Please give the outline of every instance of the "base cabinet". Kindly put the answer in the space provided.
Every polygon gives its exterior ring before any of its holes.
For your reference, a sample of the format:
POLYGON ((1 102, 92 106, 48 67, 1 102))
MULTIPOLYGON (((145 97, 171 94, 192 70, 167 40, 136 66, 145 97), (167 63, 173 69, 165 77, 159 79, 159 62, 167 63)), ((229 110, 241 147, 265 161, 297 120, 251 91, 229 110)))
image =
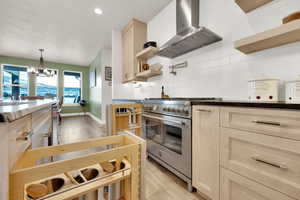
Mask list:
POLYGON ((192 183, 195 188, 201 193, 213 200, 219 200, 219 128, 219 107, 199 106, 193 106, 193 132, 192 136, 193 146, 193 168, 192 183))
POLYGON ((221 168, 221 181, 220 185, 221 187, 220 200, 242 200, 240 199, 247 200, 291 200, 293 199, 281 193, 264 186, 256 182, 254 182, 248 179, 228 170, 221 168))
POLYGON ((192 163, 193 163, 192 178, 193 186, 204 196, 214 200, 300 200, 300 146, 299 135, 300 131, 299 120, 300 114, 299 110, 269 109, 257 108, 229 107, 201 105, 193 106, 193 108, 192 163))
POLYGON ((9 155, 8 144, 8 136, 7 131, 4 126, 0 125, 0 138, 1 136, 0 143, 0 150, 1 154, 0 159, 1 157, 0 171, 0 175, 1 179, 0 184, 0 199, 3 200, 8 200, 9 180, 9 160, 8 153, 9 155))

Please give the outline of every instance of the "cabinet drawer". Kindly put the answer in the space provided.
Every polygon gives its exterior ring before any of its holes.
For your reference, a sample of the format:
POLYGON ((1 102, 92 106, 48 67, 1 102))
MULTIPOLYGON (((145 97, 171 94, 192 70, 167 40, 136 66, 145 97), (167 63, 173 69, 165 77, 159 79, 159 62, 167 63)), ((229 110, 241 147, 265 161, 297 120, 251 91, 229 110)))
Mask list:
POLYGON ((15 121, 11 122, 9 125, 10 132, 9 137, 9 139, 15 140, 17 137, 22 135, 28 132, 30 132, 32 127, 31 122, 31 115, 28 115, 24 117, 15 121))
POLYGON ((292 111, 273 109, 262 109, 240 108, 221 108, 221 119, 222 127, 232 128, 237 129, 251 131, 263 134, 271 135, 286 138, 300 140, 300 111, 292 111))
POLYGON ((293 199, 281 193, 264 186, 260 184, 243 177, 228 170, 221 168, 221 190, 220 199, 223 200, 291 200, 293 199))
POLYGON ((25 141, 24 137, 31 132, 32 128, 31 121, 31 115, 28 115, 24 117, 9 124, 10 133, 8 137, 8 142, 9 148, 8 146, 9 152, 9 164, 10 170, 25 150, 31 145, 31 141, 29 138, 25 141))
POLYGON ((226 128, 222 128, 221 133, 221 164, 222 166, 249 178, 253 179, 263 184, 295 198, 300 199, 300 141, 285 139, 266 135, 258 134, 226 128))

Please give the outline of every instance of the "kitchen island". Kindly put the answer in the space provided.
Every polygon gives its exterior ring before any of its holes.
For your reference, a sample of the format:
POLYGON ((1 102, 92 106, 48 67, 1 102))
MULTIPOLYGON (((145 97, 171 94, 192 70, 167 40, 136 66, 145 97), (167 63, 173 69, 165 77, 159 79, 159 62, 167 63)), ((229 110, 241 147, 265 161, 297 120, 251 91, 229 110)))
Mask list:
POLYGON ((33 141, 34 141, 33 136, 38 135, 42 135, 51 138, 52 134, 52 129, 53 125, 52 120, 53 117, 52 112, 52 108, 56 101, 54 100, 38 100, 34 101, 4 101, 0 102, 0 138, 1 136, 0 145, 1 158, 0 173, 1 178, 2 176, 2 180, 0 183, 0 199, 4 200, 8 199, 9 179, 9 172, 14 166, 16 162, 20 157, 23 153, 23 152, 32 147, 33 141))

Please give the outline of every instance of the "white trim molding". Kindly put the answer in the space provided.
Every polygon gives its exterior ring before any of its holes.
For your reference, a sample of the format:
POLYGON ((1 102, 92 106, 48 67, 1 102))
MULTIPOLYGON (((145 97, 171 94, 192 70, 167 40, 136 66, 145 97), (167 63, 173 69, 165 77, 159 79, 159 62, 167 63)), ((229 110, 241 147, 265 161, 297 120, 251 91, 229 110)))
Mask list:
POLYGON ((70 117, 81 116, 88 115, 86 114, 82 112, 83 113, 63 113, 62 112, 61 117, 70 117))
POLYGON ((94 120, 101 125, 106 125, 106 122, 105 121, 100 119, 91 113, 90 112, 86 113, 86 114, 92 118, 94 120))
POLYGON ((80 113, 67 113, 63 114, 62 112, 61 117, 65 118, 63 117, 72 117, 81 116, 85 116, 85 115, 89 116, 100 125, 105 126, 106 124, 106 122, 100 119, 91 113, 89 112, 83 113, 84 112, 80 113))

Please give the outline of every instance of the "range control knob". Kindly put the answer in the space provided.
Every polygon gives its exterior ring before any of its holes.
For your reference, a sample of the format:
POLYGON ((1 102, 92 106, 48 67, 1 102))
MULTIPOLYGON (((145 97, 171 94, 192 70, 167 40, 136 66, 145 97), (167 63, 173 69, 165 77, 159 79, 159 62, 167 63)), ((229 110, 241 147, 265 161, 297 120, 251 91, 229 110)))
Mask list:
POLYGON ((177 108, 176 111, 177 113, 181 113, 181 109, 179 108, 177 108))
POLYGON ((190 109, 186 108, 185 107, 184 112, 187 116, 189 114, 189 110, 190 109))
POLYGON ((184 113, 185 112, 183 108, 177 110, 180 110, 177 112, 181 113, 184 113))

